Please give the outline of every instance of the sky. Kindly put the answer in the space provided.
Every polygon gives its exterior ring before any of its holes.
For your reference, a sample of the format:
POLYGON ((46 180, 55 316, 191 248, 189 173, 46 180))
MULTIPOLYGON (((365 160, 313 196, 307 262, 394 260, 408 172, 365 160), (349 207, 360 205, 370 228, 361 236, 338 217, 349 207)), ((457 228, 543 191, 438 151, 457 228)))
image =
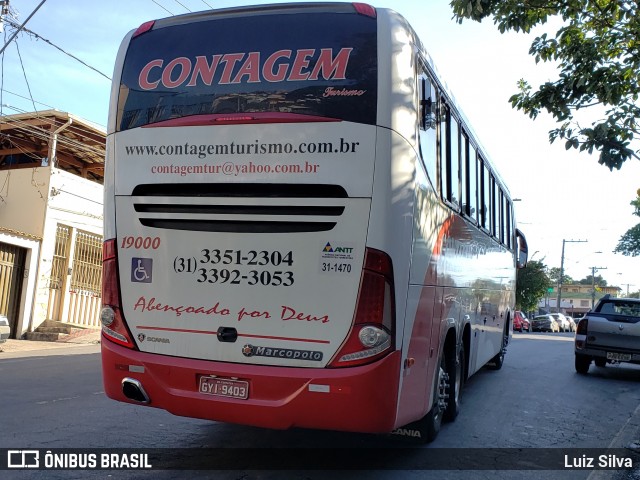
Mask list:
MULTIPOLYGON (((556 125, 545 113, 533 121, 521 112, 511 108, 508 98, 517 91, 517 80, 524 78, 535 87, 556 77, 553 65, 537 64, 527 52, 534 36, 509 32, 501 35, 492 21, 455 23, 448 0, 421 2, 414 0, 368 1, 373 6, 394 9, 410 21, 465 114, 514 198, 517 225, 527 235, 530 257, 552 267, 560 267, 564 242, 564 272, 577 280, 590 276, 593 267, 608 283, 632 292, 640 290, 640 257, 627 257, 613 252, 621 236, 640 221, 630 204, 640 186, 640 161, 630 159, 621 169, 612 172, 597 162, 597 156, 566 149, 562 143, 548 144, 548 131, 556 125)), ((107 124, 110 84, 115 58, 124 34, 146 21, 178 14, 245 4, 237 1, 198 0, 111 0, 107 2, 76 0, 46 0, 25 26, 43 39, 21 33, 6 49, 0 63, 2 92, 0 114, 7 115, 28 111, 54 109, 68 112, 103 126, 107 124), (50 45, 43 38, 82 60, 86 66, 50 45)), ((23 23, 43 0, 10 0, 11 9, 18 12, 17 23, 23 23)), ((556 29, 549 25, 534 33, 555 33, 556 29)), ((7 28, 0 36, 5 44, 12 30, 7 28)))

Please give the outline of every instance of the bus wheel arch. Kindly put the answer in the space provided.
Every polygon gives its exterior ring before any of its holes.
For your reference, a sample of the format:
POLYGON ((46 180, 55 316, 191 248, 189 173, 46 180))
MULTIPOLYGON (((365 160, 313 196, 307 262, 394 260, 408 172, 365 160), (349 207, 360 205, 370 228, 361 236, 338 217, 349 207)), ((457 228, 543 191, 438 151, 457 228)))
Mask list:
POLYGON ((451 328, 448 332, 445 340, 443 356, 446 375, 448 380, 445 393, 445 399, 446 405, 444 411, 443 419, 449 422, 455 420, 460 410, 460 398, 464 380, 466 360, 466 356, 464 342, 457 342, 457 337, 455 329, 451 328))
POLYGON ((511 327, 510 313, 507 313, 506 320, 503 331, 502 341, 500 351, 492 358, 490 367, 494 370, 500 370, 503 365, 506 353, 507 346, 509 342, 509 331, 511 327))

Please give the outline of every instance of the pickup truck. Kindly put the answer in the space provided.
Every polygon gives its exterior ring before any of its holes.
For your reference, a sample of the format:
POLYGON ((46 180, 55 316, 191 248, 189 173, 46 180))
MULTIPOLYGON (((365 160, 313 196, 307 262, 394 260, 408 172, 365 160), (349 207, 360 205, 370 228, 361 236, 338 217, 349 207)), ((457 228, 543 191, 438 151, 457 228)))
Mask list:
POLYGON ((592 360, 598 368, 608 364, 624 362, 640 364, 640 299, 630 298, 617 298, 606 295, 578 322, 575 339, 575 370, 581 374, 587 374, 592 360))

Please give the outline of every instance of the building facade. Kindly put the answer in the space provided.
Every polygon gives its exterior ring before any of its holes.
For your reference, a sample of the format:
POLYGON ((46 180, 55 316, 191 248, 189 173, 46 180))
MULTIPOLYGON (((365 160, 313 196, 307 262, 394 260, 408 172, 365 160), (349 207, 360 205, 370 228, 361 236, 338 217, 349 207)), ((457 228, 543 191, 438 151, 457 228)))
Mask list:
POLYGON ((97 326, 101 300, 100 296, 102 251, 103 189, 102 185, 105 143, 105 130, 68 113, 51 110, 0 117, 0 314, 7 317, 11 326, 11 338, 20 338, 27 332, 33 331, 46 320, 54 320, 88 326, 97 326))
MULTIPOLYGON (((600 298, 606 294, 616 297, 620 296, 621 288, 616 286, 597 286, 578 284, 562 284, 561 312, 574 317, 582 317, 600 298)), ((558 291, 557 285, 546 297, 540 300, 538 307, 540 311, 549 312, 558 312, 556 307, 558 291)))

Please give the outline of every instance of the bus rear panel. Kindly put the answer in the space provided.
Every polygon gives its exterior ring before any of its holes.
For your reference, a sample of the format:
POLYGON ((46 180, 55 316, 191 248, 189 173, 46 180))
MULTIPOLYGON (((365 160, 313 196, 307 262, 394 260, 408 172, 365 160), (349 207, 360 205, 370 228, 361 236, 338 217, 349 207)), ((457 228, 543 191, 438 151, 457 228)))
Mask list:
POLYGON ((125 40, 120 55, 121 77, 112 97, 107 175, 114 183, 106 191, 113 206, 105 223, 111 238, 105 244, 103 365, 106 394, 112 398, 163 408, 175 414, 275 428, 306 427, 382 432, 394 429, 397 396, 388 392, 397 390, 401 356, 396 349, 393 264, 387 253, 367 246, 375 158, 377 98, 377 24, 375 16, 360 13, 350 4, 327 6, 266 8, 249 11, 236 9, 173 18, 144 25, 125 40))

